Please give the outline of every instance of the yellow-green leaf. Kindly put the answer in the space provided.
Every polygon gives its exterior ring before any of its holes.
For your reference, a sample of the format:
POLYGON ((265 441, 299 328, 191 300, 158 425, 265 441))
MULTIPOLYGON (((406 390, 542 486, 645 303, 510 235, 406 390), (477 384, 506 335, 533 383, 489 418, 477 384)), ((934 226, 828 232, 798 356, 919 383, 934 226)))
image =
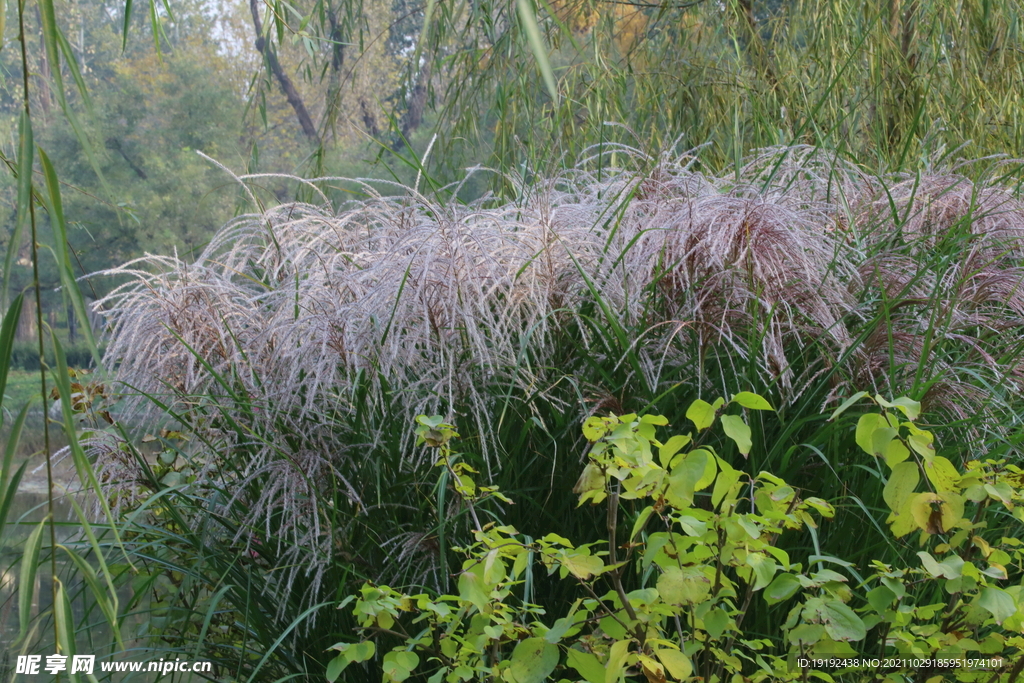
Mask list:
POLYGON ((604 666, 597 657, 593 654, 570 648, 567 651, 566 663, 573 668, 589 683, 604 683, 606 670, 604 666))
POLYGON ((751 392, 744 391, 734 395, 732 400, 745 408, 756 410, 763 410, 772 411, 773 409, 767 401, 759 395, 751 392))
POLYGON ((883 415, 876 413, 866 413, 860 417, 856 430, 855 439, 856 443, 868 454, 874 456, 875 452, 874 435, 876 430, 881 429, 890 429, 891 427, 883 415))
POLYGON ((707 597, 711 590, 710 579, 697 567, 669 567, 657 580, 657 590, 666 603, 679 605, 700 603, 707 597))
POLYGON ((936 456, 924 463, 924 469, 927 476, 934 486, 937 491, 959 491, 960 474, 952 463, 944 457, 940 456, 936 456))
POLYGON ((516 683, 542 683, 557 666, 559 658, 559 651, 557 646, 547 642, 542 638, 526 638, 519 642, 512 652, 510 670, 515 679, 516 683))
POLYGON ((742 417, 734 415, 726 415, 721 418, 722 425, 726 435, 736 442, 738 450, 745 456, 749 455, 752 445, 750 427, 743 421, 742 417))
POLYGON ((996 587, 989 586, 983 589, 978 599, 978 604, 992 614, 996 622, 1001 625, 1003 621, 1014 615, 1018 611, 1013 598, 1008 592, 996 587))
POLYGON ((895 466, 890 477, 883 490, 883 498, 891 510, 896 514, 901 510, 916 488, 920 480, 919 469, 915 462, 902 462, 895 466))
POLYGON ((690 677, 693 671, 692 665, 688 657, 682 651, 666 648, 661 649, 654 649, 653 652, 662 663, 670 675, 675 679, 681 681, 690 677))
POLYGON ((629 655, 630 640, 618 640, 609 648, 609 656, 606 664, 605 683, 617 683, 623 668, 629 655))
POLYGON ((865 391, 861 391, 848 398, 833 412, 828 421, 833 421, 840 415, 861 399, 869 394, 865 391))
POLYGON ((716 410, 712 405, 698 398, 691 404, 686 413, 686 417, 694 423, 698 432, 711 426, 714 422, 716 410))
POLYGON ((663 468, 668 468, 670 462, 673 456, 689 443, 692 439, 690 435, 674 435, 667 440, 659 449, 659 460, 663 468))

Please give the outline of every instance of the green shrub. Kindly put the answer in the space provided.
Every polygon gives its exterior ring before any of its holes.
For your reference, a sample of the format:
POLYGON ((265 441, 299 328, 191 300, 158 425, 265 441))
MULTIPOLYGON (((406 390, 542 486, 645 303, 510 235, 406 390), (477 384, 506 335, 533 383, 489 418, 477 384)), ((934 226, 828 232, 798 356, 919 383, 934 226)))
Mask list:
MULTIPOLYGON (((39 371, 39 359, 38 342, 17 342, 12 345, 10 367, 28 371, 39 371)), ((68 366, 76 368, 88 368, 94 366, 92 352, 86 344, 64 347, 68 366)), ((52 348, 46 348, 46 362, 49 367, 56 367, 56 361, 52 348)))
MULTIPOLYGON (((732 681, 986 681, 1010 683, 1021 675, 1024 622, 1024 592, 1019 571, 1024 552, 1020 538, 991 532, 992 516, 1012 515, 1017 531, 1024 520, 1024 470, 1000 460, 972 460, 960 469, 935 452, 933 434, 917 425, 921 405, 909 399, 872 399, 880 409, 860 417, 855 438, 884 479, 891 534, 898 539, 916 532, 920 550, 899 565, 873 561, 863 567, 810 548, 783 551, 778 540, 803 528, 811 532, 835 513, 831 504, 792 487, 768 472, 753 474, 732 467, 707 444, 708 430, 717 422, 744 456, 752 449, 746 411, 772 409, 762 397, 745 391, 712 404, 696 400, 686 412, 696 431, 659 441, 655 428, 668 420, 650 415, 591 417, 582 429, 592 447, 575 489, 580 504, 606 504, 606 542, 578 545, 554 532, 533 541, 499 520, 480 524, 481 508, 491 499, 507 500, 495 488, 476 485, 472 468, 450 446, 456 430, 440 418, 418 417, 418 441, 438 450, 437 464, 473 520, 473 542, 464 548, 457 595, 410 594, 370 583, 341 604, 353 604, 361 640, 339 643, 326 675, 332 683, 351 665, 376 660, 387 683, 423 674, 433 683, 486 680, 525 683, 553 680, 613 683, 625 680, 732 681), (535 570, 542 568, 575 586, 575 597, 564 604, 538 605, 528 600, 535 570), (747 615, 762 609, 781 609, 788 613, 781 634, 756 633, 745 627, 747 615)), ((866 396, 863 392, 848 400, 832 417, 866 396)))

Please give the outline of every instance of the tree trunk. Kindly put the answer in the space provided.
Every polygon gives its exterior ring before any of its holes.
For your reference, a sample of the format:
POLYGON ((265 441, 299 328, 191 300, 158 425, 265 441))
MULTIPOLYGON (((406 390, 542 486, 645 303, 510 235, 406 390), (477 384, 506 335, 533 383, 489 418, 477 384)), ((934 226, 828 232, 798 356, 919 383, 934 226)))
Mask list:
POLYGON ((36 339, 37 326, 36 325, 36 312, 34 302, 34 296, 30 292, 26 292, 21 313, 15 329, 15 341, 28 342, 36 339))
POLYGON ((405 139, 421 125, 426 105, 429 80, 431 75, 430 62, 427 62, 419 72, 415 86, 409 99, 408 108, 403 118, 402 133, 405 139))
POLYGON ((263 55, 268 67, 277 80, 289 103, 293 108, 305 135, 312 140, 319 142, 319 136, 317 131, 300 95, 288 75, 284 72, 271 43, 263 37, 263 28, 257 0, 250 0, 249 4, 256 35, 255 48, 263 55))

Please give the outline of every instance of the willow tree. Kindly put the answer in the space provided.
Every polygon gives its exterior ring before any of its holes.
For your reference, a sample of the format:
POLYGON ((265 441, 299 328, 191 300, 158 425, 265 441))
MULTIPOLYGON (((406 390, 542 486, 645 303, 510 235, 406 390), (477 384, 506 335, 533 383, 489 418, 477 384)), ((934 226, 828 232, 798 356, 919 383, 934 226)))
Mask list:
POLYGON ((649 149, 710 144, 703 157, 715 166, 730 163, 751 148, 794 142, 821 144, 891 165, 970 140, 969 154, 1020 153, 1024 140, 1018 84, 1024 72, 1020 47, 1021 9, 1009 0, 958 3, 882 0, 854 4, 846 0, 727 0, 723 2, 664 0, 511 0, 394 2, 387 27, 363 0, 312 0, 292 11, 273 11, 268 40, 312 40, 306 63, 311 74, 329 74, 338 62, 339 43, 344 45, 346 64, 358 60, 371 44, 384 43, 401 75, 393 92, 378 99, 388 113, 377 137, 394 147, 426 115, 438 137, 431 156, 450 170, 481 161, 512 169, 525 161, 535 167, 562 158, 573 161, 589 146, 614 141, 649 149))

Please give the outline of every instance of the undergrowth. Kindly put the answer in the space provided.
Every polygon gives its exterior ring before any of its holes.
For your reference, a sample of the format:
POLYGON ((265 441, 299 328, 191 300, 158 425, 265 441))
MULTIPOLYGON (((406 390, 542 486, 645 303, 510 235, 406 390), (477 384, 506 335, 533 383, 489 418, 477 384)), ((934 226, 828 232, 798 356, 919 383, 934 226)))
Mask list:
MULTIPOLYGON (((503 509, 503 519, 527 535, 555 526, 582 543, 599 539, 597 513, 567 514, 583 447, 577 427, 590 414, 655 411, 677 421, 695 398, 755 390, 778 408, 779 420, 752 419, 750 469, 770 471, 836 506, 837 516, 813 535, 786 541, 861 564, 904 560, 913 547, 882 534, 884 477, 850 446, 851 419, 826 420, 821 411, 861 388, 918 399, 949 461, 962 464, 972 451, 1012 457, 1018 443, 1023 209, 1001 159, 962 165, 939 161, 917 173, 873 175, 825 150, 794 146, 760 151, 743 164, 740 176, 696 173, 693 155, 652 157, 618 147, 633 169, 595 170, 593 157, 556 179, 530 182, 516 177, 514 201, 486 197, 469 205, 411 191, 388 197, 365 185, 368 199, 332 208, 323 192, 334 179, 303 181, 321 204, 286 204, 238 218, 223 229, 194 263, 148 256, 106 274, 131 278, 101 302, 113 324, 106 356, 143 419, 170 419, 156 465, 135 447, 139 438, 118 425, 91 434, 87 444, 116 507, 138 527, 150 573, 138 595, 151 597, 149 645, 205 653, 235 675, 275 676, 302 671, 353 623, 327 606, 363 578, 443 592, 451 589, 451 549, 470 529, 445 483, 434 484, 426 456, 405 428, 417 414, 440 414, 461 424, 466 461, 518 502, 503 509)), ((750 615, 750 633, 776 633, 783 615, 769 610, 750 615)), ((725 461, 744 464, 744 456, 726 441, 713 444, 725 461)), ((538 577, 531 589, 556 598, 564 588, 538 577)))

